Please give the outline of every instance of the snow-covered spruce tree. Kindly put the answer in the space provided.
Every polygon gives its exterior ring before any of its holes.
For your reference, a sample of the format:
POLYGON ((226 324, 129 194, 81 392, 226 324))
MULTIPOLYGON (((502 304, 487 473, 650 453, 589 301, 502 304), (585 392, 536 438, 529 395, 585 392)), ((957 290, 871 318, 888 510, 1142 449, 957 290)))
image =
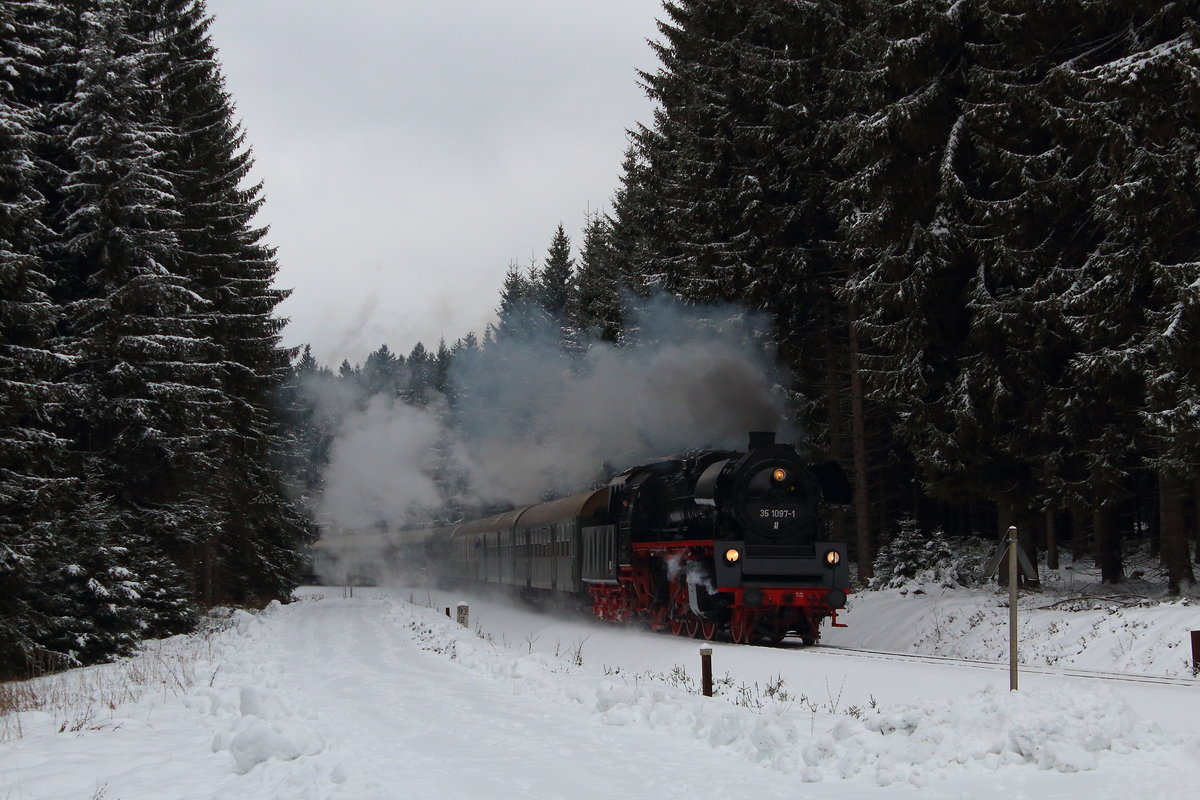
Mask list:
MULTIPOLYGON (((404 357, 394 355, 385 343, 380 348, 369 354, 363 364, 362 377, 364 391, 369 395, 381 394, 390 398, 398 395, 403 381, 405 362, 404 357)), ((305 352, 307 358, 312 359, 311 354, 306 345, 305 352)), ((304 370, 303 360, 297 368, 304 370)))
POLYGON ((541 342, 559 338, 560 321, 549 314, 542 304, 542 271, 533 260, 525 270, 516 261, 509 264, 500 293, 500 303, 496 310, 498 321, 485 332, 484 351, 490 350, 491 345, 504 342, 523 343, 541 342))
POLYGON ((611 222, 599 213, 593 213, 586 221, 575 286, 567 308, 568 326, 584 341, 602 341, 616 344, 620 339, 624 314, 620 271, 612 241, 611 222))
MULTIPOLYGON (((89 658, 125 647, 126 636, 177 630, 191 622, 189 583, 171 561, 190 540, 203 511, 188 492, 189 477, 204 461, 196 457, 208 443, 193 426, 205 416, 217 379, 202 367, 209 349, 191 312, 201 301, 177 270, 177 243, 172 230, 179 216, 170 176, 162 159, 172 134, 155 112, 159 98, 149 80, 146 44, 131 31, 123 4, 103 1, 73 17, 78 43, 77 79, 72 91, 53 110, 62 120, 61 173, 54 243, 47 249, 54 271, 56 301, 65 307, 57 345, 73 359, 64 381, 72 395, 55 420, 74 443, 77 474, 86 479, 71 518, 75 539, 64 544, 64 555, 88 553, 95 557, 68 560, 80 569, 62 570, 61 580, 82 585, 77 595, 103 608, 111 621, 97 630, 109 638, 88 650, 89 658)), ((72 617, 88 620, 87 606, 72 617)))
POLYGON ((304 345, 281 392, 281 405, 285 412, 285 424, 294 443, 285 460, 291 483, 299 489, 293 500, 307 521, 315 520, 317 506, 323 491, 325 469, 328 465, 330 448, 339 424, 342 412, 337 381, 331 370, 320 365, 312 354, 310 345, 304 345))
POLYGON ((571 256, 571 244, 561 222, 556 229, 551 241, 544 264, 538 273, 532 289, 534 297, 546 314, 561 324, 563 320, 572 289, 574 274, 574 260, 571 256))
POLYGON ((5 40, 26 62, 3 61, 5 99, 0 174, 19 174, 19 181, 0 188, 6 211, 0 380, 22 375, 22 402, 0 408, 0 425, 28 446, 0 455, 0 496, 20 504, 20 513, 6 514, 26 537, 19 543, 0 539, 13 564, 36 564, 36 573, 4 572, 5 625, 24 638, 0 634, 8 664, 34 647, 74 660, 94 660, 124 649, 141 636, 182 628, 192 619, 196 603, 281 595, 291 586, 301 530, 273 460, 285 447, 274 418, 276 391, 289 357, 278 345, 273 256, 251 224, 259 190, 240 188, 250 164, 217 68, 202 2, 49 2, 12 0, 0 6, 5 40))
POLYGON ((1048 72, 1041 91, 1046 105, 1057 110, 1056 140, 1063 155, 1060 171, 1072 176, 1068 192, 1087 204, 1072 226, 1066 218, 1056 227, 1070 231, 1075 247, 1060 246, 1070 285, 1059 299, 1067 333, 1058 340, 1067 349, 1065 369, 1044 389, 1047 405, 1045 428, 1059 433, 1063 441, 1040 460, 1048 507, 1090 508, 1102 577, 1107 583, 1122 580, 1121 534, 1115 505, 1130 493, 1134 471, 1145 468, 1146 447, 1139 416, 1144 394, 1138 351, 1147 331, 1147 313, 1161 304, 1151 288, 1146 264, 1157 257, 1159 233, 1128 205, 1114 219, 1113 206, 1150 175, 1113 174, 1131 153, 1143 149, 1148 126, 1136 120, 1146 115, 1148 97, 1117 104, 1098 87, 1097 78, 1108 62, 1142 58, 1142 52, 1161 44, 1162 26, 1152 22, 1153 32, 1145 30, 1148 21, 1161 17, 1162 5, 1136 2, 1091 3, 1073 52, 1048 72))
POLYGON ((265 229, 254 226, 253 219, 262 202, 260 185, 244 186, 252 164, 244 134, 237 123, 208 31, 211 22, 202 0, 157 0, 133 5, 145 30, 157 45, 156 81, 161 90, 162 114, 175 135, 166 151, 180 214, 175 229, 180 252, 179 269, 209 306, 201 316, 204 334, 217 350, 212 363, 219 368, 220 391, 213 463, 205 493, 217 502, 214 524, 197 551, 198 587, 202 602, 253 601, 266 597, 285 596, 293 586, 298 552, 308 532, 289 501, 287 480, 278 458, 292 447, 279 425, 278 393, 290 370, 291 352, 281 346, 279 333, 285 323, 274 311, 288 293, 272 286, 277 270, 273 249, 263 243, 265 229))
POLYGON ((1161 3, 1112 0, 1095 4, 1095 12, 1104 22, 1102 46, 1075 61, 1064 78, 1064 88, 1073 102, 1072 114, 1091 123, 1079 134, 1095 145, 1094 167, 1087 174, 1096 222, 1103 229, 1104 241, 1089 257, 1071 295, 1071 317, 1083 346, 1070 365, 1070 384, 1081 388, 1063 398, 1064 414, 1086 459, 1081 468, 1090 475, 1120 474, 1122 449, 1131 438, 1139 463, 1158 472, 1161 557, 1173 593, 1194 579, 1185 535, 1184 488, 1200 475, 1200 404, 1197 331, 1200 320, 1200 233, 1192 222, 1200 209, 1200 40, 1196 23, 1200 3, 1185 1, 1161 3))
POLYGON ((146 635, 175 628, 189 612, 178 569, 149 538, 137 533, 144 520, 114 498, 107 478, 92 474, 75 482, 67 517, 60 521, 58 537, 42 544, 39 554, 45 585, 33 593, 47 622, 37 630, 36 668, 62 668, 95 662, 130 653, 146 635))
POLYGON ((639 127, 634 133, 634 152, 626 159, 626 193, 617 207, 623 221, 641 219, 643 277, 691 301, 739 300, 777 315, 784 330, 800 332, 810 326, 813 303, 802 301, 818 279, 820 249, 813 246, 823 232, 819 183, 813 179, 818 161, 816 126, 825 98, 820 61, 835 4, 714 0, 689 0, 663 4, 669 20, 658 24, 664 41, 654 46, 662 66, 640 75, 648 95, 658 104, 652 127, 639 127), (635 210, 629 206, 632 199, 649 207, 635 210))
POLYGON ((913 518, 907 517, 899 519, 897 532, 879 548, 870 589, 877 590, 909 586, 955 588, 971 585, 991 550, 990 545, 977 539, 952 542, 939 527, 930 532, 924 532, 913 518))
POLYGON ((971 5, 966 12, 967 92, 942 176, 951 214, 948 226, 966 252, 965 324, 959 329, 965 343, 954 375, 936 401, 948 442, 931 444, 939 451, 976 453, 972 461, 950 466, 972 477, 974 491, 1001 506, 1002 528, 1016 516, 1035 511, 1042 491, 1038 464, 1061 446, 1061 432, 1048 424, 1048 391, 1063 372, 1070 350, 1060 301, 1086 248, 1095 242, 1095 233, 1086 224, 1086 207, 1069 145, 1059 136, 1058 115, 1046 95, 1047 73, 1075 53, 1063 30, 1079 35, 1079 19, 1072 19, 1066 4, 1011 0, 990 0, 971 5))
POLYGON ((51 346, 60 312, 50 298, 52 283, 40 254, 52 234, 42 220, 46 202, 39 189, 38 141, 45 117, 39 98, 48 41, 55 33, 52 20, 41 5, 29 2, 0 3, 0 677, 22 674, 54 626, 44 592, 44 565, 52 562, 63 537, 62 518, 74 486, 65 457, 68 443, 54 431, 49 410, 64 397, 57 380, 67 364, 51 346))
MULTIPOLYGON (((830 249, 839 284, 828 302, 830 321, 847 332, 828 341, 827 369, 841 380, 829 379, 831 409, 849 399, 851 431, 848 436, 838 416, 830 415, 830 441, 853 440, 856 484, 878 485, 881 495, 903 475, 889 476, 861 442, 870 441, 874 450, 903 451, 892 439, 897 430, 920 459, 921 445, 914 438, 928 429, 926 395, 937 390, 956 354, 945 352, 960 342, 954 331, 958 275, 954 268, 954 248, 944 223, 939 171, 953 134, 961 91, 961 50, 955 17, 948 2, 913 0, 898 3, 867 1, 842 5, 839 33, 831 42, 828 74, 834 100, 828 107, 822 133, 832 157, 824 172, 830 180, 829 204, 838 228, 830 249)), ((862 530, 868 497, 856 497, 860 565, 871 563, 869 531, 862 530)), ((830 449, 848 455, 849 446, 830 449)))
POLYGON ((831 200, 839 225, 837 264, 847 276, 846 295, 855 308, 855 328, 862 340, 861 368, 874 395, 899 413, 899 429, 934 492, 960 493, 970 478, 965 456, 946 442, 928 442, 929 436, 947 427, 937 416, 941 406, 928 400, 943 394, 956 375, 965 329, 963 288, 971 267, 958 252, 941 188, 941 171, 958 140, 963 75, 957 6, 938 0, 909 0, 897 3, 866 0, 858 4, 838 47, 831 78, 841 100, 825 131, 836 151, 831 200))
MULTIPOLYGON (((655 250, 657 224, 653 216, 655 212, 653 184, 648 165, 640 147, 634 142, 626 148, 619 177, 619 185, 613 195, 613 208, 607 219, 610 232, 609 240, 615 266, 618 272, 620 283, 636 296, 647 296, 657 285, 657 279, 650 271, 650 259, 655 250)), ((642 126, 643 136, 649 131, 642 126)))
MULTIPOLYGON (((941 164, 939 201, 946 212, 934 243, 950 245, 941 256, 947 268, 926 287, 934 289, 918 306, 944 309, 945 351, 934 341, 917 374, 927 395, 906 428, 918 457, 937 486, 949 480, 1000 505, 1002 526, 1037 515, 1064 491, 1062 454, 1079 452, 1060 416, 1060 390, 1072 358, 1081 345, 1072 328, 1067 295, 1103 235, 1091 215, 1087 175, 1105 138, 1086 131, 1087 119, 1063 91, 1064 74, 1108 34, 1099 33, 1100 16, 1073 3, 1037 3, 1014 0, 985 0, 956 5, 953 20, 962 38, 963 86, 959 107, 941 164)), ((1116 482, 1097 482, 1093 497, 1111 498, 1124 473, 1118 472, 1116 482)), ((1100 476, 1087 475, 1074 481, 1089 485, 1100 476)), ((1096 409, 1095 420, 1115 418, 1096 409)))
POLYGON ((423 407, 427 405, 432 397, 436 366, 434 355, 429 353, 422 342, 418 341, 412 349, 405 363, 407 373, 404 387, 401 393, 401 398, 409 405, 423 407))

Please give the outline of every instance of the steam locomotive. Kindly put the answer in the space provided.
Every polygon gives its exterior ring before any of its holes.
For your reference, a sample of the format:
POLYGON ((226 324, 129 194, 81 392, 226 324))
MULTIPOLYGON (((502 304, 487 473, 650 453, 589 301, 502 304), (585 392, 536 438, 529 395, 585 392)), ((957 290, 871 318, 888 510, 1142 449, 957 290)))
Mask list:
POLYGON ((441 576, 471 582, 501 585, 532 593, 564 594, 589 601, 595 618, 620 622, 643 619, 654 629, 708 639, 727 636, 735 642, 778 641, 791 634, 812 645, 819 639, 821 622, 828 618, 835 627, 850 588, 845 544, 825 540, 821 511, 825 505, 850 503, 851 490, 842 470, 835 462, 809 463, 790 445, 776 443, 774 432, 751 433, 746 452, 708 450, 631 468, 598 489, 450 526, 389 534, 387 558, 403 561, 422 560, 441 576))

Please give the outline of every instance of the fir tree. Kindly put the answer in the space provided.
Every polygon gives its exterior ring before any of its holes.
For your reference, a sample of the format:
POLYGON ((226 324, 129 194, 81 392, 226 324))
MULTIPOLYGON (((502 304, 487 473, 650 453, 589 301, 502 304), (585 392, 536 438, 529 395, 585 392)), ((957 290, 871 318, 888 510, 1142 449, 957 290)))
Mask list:
POLYGON ((420 341, 411 350, 406 362, 407 368, 407 380, 401 396, 407 404, 422 407, 428 404, 433 387, 435 369, 434 358, 420 341))
POLYGON ((204 579, 204 595, 211 600, 285 596, 295 582, 289 577, 307 532, 289 505, 286 476, 273 463, 289 446, 279 425, 278 393, 290 370, 291 353, 279 343, 284 321, 275 315, 275 308, 289 293, 272 286, 277 270, 273 249, 263 243, 265 229, 255 227, 252 221, 262 202, 260 185, 243 186, 252 164, 243 133, 233 117, 233 109, 208 32, 211 22, 202 0, 156 0, 147 11, 160 45, 159 80, 164 89, 165 113, 177 135, 169 154, 177 178, 176 187, 183 216, 177 232, 185 260, 181 268, 211 305, 204 329, 219 350, 220 390, 228 404, 222 417, 215 477, 225 526, 205 547, 215 555, 217 570, 204 579))
POLYGON ((496 340, 527 340, 549 330, 550 320, 538 299, 538 272, 532 263, 527 272, 522 270, 519 264, 512 262, 508 267, 501 291, 500 304, 497 310, 498 321, 490 332, 496 340))
POLYGON ((20 641, 0 630, 4 659, 36 649, 57 651, 68 661, 92 660, 125 650, 138 638, 190 625, 196 604, 286 592, 301 530, 271 460, 288 449, 275 423, 275 393, 288 369, 288 352, 278 347, 279 320, 270 313, 284 295, 270 288, 275 265, 251 223, 259 190, 238 188, 249 166, 208 36, 203 2, 186 0, 59 2, 13 0, 0 5, 0 95, 0 200, 3 204, 0 257, 0 438, 24 441, 25 453, 0 456, 0 503, 21 502, 22 513, 3 517, 22 527, 22 542, 0 538, 5 599, 15 609, 20 641), (7 570, 11 564, 38 566, 36 573, 7 570), (9 394, 16 376, 26 388, 9 394))
POLYGON ((1120 460, 1143 462, 1158 473, 1162 559, 1172 592, 1193 581, 1185 530, 1184 487, 1196 479, 1200 455, 1200 419, 1197 415, 1197 306, 1200 295, 1200 233, 1191 222, 1200 207, 1197 176, 1200 133, 1195 122, 1200 111, 1200 60, 1195 19, 1200 8, 1193 2, 1146 3, 1129 0, 1096 3, 1095 13, 1105 24, 1096 40, 1105 43, 1074 62, 1063 82, 1075 118, 1091 123, 1078 134, 1094 148, 1093 166, 1087 173, 1094 218, 1104 233, 1104 243, 1091 253, 1072 291, 1070 314, 1083 345, 1070 366, 1074 384, 1095 387, 1092 391, 1065 393, 1063 416, 1076 415, 1077 449, 1086 456, 1082 470, 1102 476, 1108 486, 1121 478, 1120 460))
MULTIPOLYGON (((163 582, 164 602, 147 623, 147 632, 177 630, 191 620, 180 599, 189 593, 183 578, 172 570, 157 570, 163 553, 177 554, 194 540, 205 513, 201 502, 187 488, 189 475, 207 468, 203 419, 216 392, 212 372, 194 367, 204 360, 208 346, 191 311, 204 304, 178 270, 177 243, 172 230, 180 215, 164 156, 173 134, 156 113, 157 95, 149 82, 148 50, 132 29, 123 5, 107 1, 80 15, 79 82, 61 112, 68 121, 58 236, 53 249, 60 302, 66 302, 61 344, 75 361, 66 378, 76 396, 61 418, 79 450, 79 468, 93 479, 98 505, 113 509, 112 519, 94 521, 126 550, 138 553, 163 582)), ((93 552, 112 555, 122 552, 114 543, 93 552)))
POLYGON ((861 364, 873 391, 892 408, 902 409, 903 431, 920 460, 939 454, 922 465, 935 489, 954 492, 953 481, 967 478, 947 448, 922 447, 930 427, 944 427, 931 400, 942 395, 955 377, 965 325, 964 286, 969 269, 954 241, 940 173, 960 140, 961 45, 951 4, 926 0, 892 3, 861 2, 838 51, 833 81, 842 99, 839 117, 832 119, 826 133, 838 147, 832 197, 839 223, 838 266, 850 277, 845 289, 856 310, 855 327, 866 341, 861 364))
POLYGON ((387 397, 395 397, 399 392, 405 363, 403 357, 392 354, 387 345, 383 344, 379 349, 369 354, 364 363, 362 371, 363 388, 367 395, 381 394, 387 397))
POLYGON ((555 232, 544 263, 531 287, 533 297, 550 318, 557 321, 561 324, 571 295, 574 273, 574 261, 571 257, 571 247, 570 240, 560 223, 555 232))
POLYGON ((611 222, 599 214, 591 214, 587 220, 576 280, 576 287, 567 310, 569 326, 576 336, 586 340, 597 340, 615 343, 620 340, 624 315, 620 271, 613 242, 611 222))
POLYGON ((52 283, 40 254, 51 235, 43 220, 45 201, 38 189, 37 138, 45 120, 35 88, 40 81, 47 37, 54 36, 36 4, 15 2, 0 5, 0 676, 17 674, 54 627, 47 613, 42 570, 62 536, 60 513, 75 486, 63 457, 69 443, 55 432, 48 410, 63 399, 57 380, 67 363, 50 347, 60 314, 51 300, 52 283))

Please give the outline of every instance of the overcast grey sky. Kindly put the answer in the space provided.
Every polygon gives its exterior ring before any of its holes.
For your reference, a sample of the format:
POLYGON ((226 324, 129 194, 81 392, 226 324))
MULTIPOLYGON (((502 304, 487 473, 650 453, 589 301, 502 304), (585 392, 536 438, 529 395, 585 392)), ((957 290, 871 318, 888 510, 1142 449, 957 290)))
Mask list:
POLYGON ((647 39, 656 39, 660 0, 208 0, 214 42, 256 160, 254 177, 265 182, 266 203, 258 222, 271 226, 268 241, 278 248, 279 286, 295 290, 279 311, 290 319, 285 344, 311 343, 321 362, 360 361, 383 342, 404 354, 420 339, 430 348, 482 328, 491 317, 508 263, 542 259, 560 220, 577 247, 586 210, 609 206, 618 178, 629 126, 649 121, 651 105, 637 85, 636 70, 657 66, 647 39))

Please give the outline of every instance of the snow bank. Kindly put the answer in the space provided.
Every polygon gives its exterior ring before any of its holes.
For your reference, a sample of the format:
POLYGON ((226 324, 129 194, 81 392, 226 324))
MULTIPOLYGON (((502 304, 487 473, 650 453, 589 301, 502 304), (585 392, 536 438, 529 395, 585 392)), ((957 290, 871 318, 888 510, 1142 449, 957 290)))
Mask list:
MULTIPOLYGON (((1190 630, 1200 629, 1200 607, 1189 598, 1165 602, 1130 596, 1063 596, 1052 591, 1022 594, 1019 603, 1019 656, 1021 664, 1088 669, 1179 678, 1191 677, 1190 630)), ((1009 649, 1007 596, 993 589, 954 589, 926 586, 918 592, 899 589, 852 594, 848 611, 839 616, 850 627, 826 631, 825 642, 831 644, 904 653, 925 654, 981 661, 1007 662, 1009 649)))
POLYGON ((1155 724, 1142 720, 1127 702, 1110 689, 1077 686, 1009 692, 986 688, 965 696, 893 707, 854 707, 832 712, 802 697, 760 690, 748 696, 744 688, 710 700, 685 690, 679 677, 653 674, 597 676, 578 666, 579 641, 565 647, 558 657, 538 652, 515 652, 443 619, 427 609, 397 602, 395 612, 425 649, 445 656, 461 668, 493 680, 512 681, 514 692, 578 706, 604 726, 642 726, 677 739, 683 736, 786 773, 798 773, 805 782, 866 777, 879 786, 908 783, 919 787, 954 774, 986 772, 1017 766, 1067 773, 1095 770, 1103 760, 1173 747, 1155 724))

